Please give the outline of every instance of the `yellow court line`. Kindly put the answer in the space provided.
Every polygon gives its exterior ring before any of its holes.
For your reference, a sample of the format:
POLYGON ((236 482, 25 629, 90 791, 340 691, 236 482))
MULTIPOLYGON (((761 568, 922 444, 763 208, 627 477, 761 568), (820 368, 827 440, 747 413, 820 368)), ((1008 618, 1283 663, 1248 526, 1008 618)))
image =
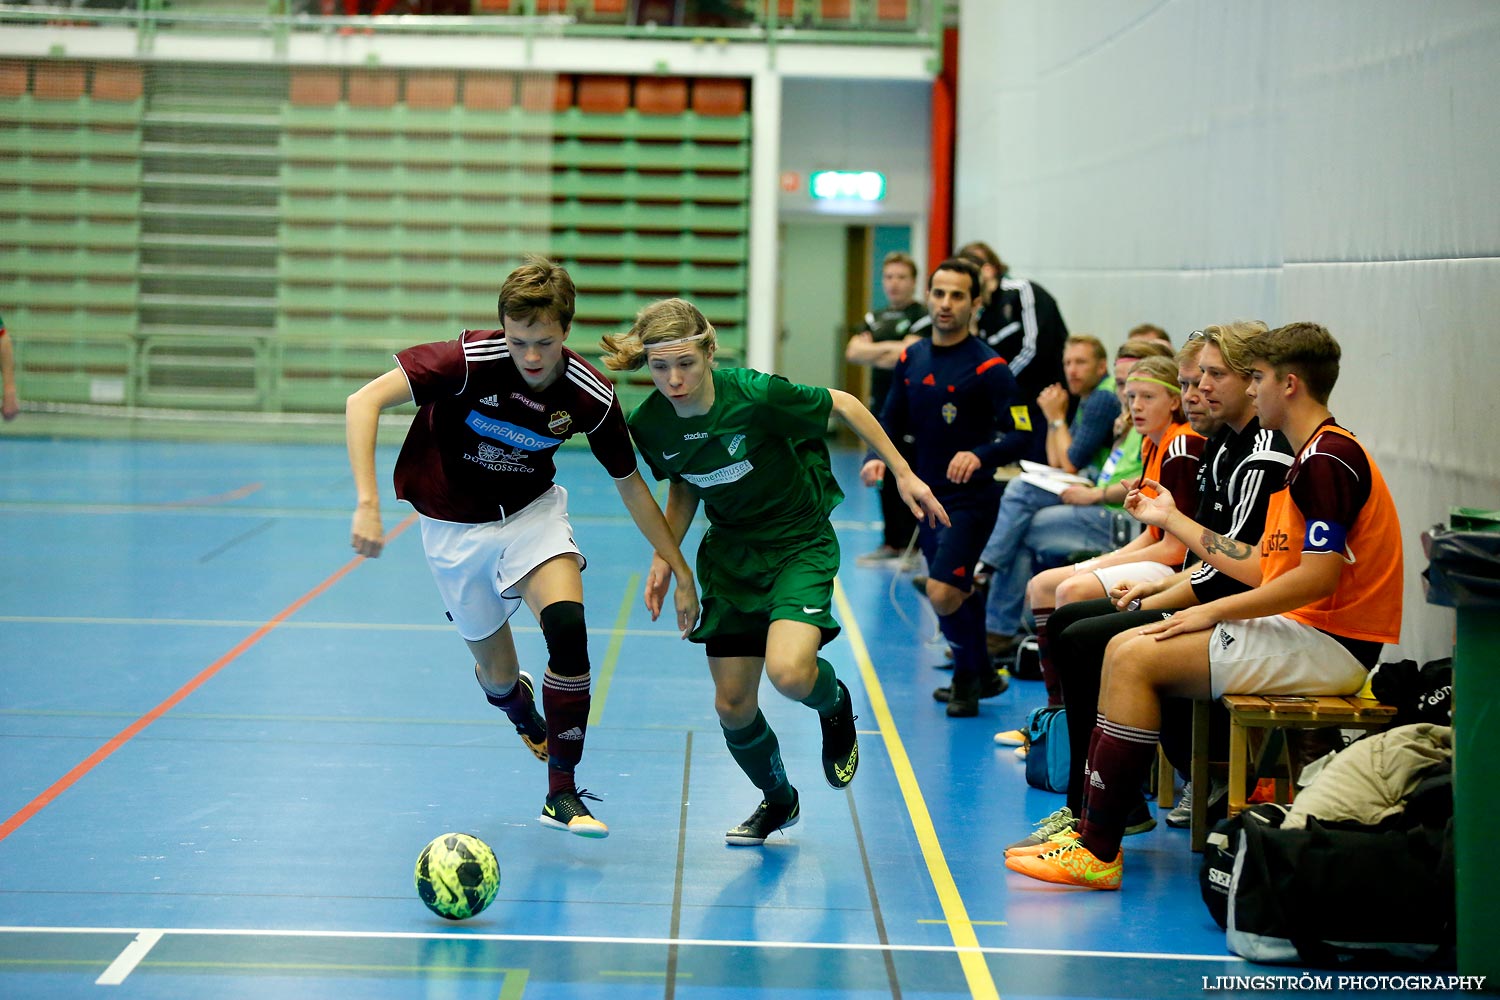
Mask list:
POLYGON ((627 580, 623 599, 612 630, 610 642, 602 665, 595 680, 588 725, 596 725, 602 716, 606 699, 626 632, 626 624, 629 620, 634 595, 640 582, 640 573, 634 573, 627 580))
POLYGON ((852 608, 837 576, 834 582, 834 596, 843 625, 865 684, 866 692, 885 742, 895 774, 957 954, 974 1000, 1000 1000, 999 993, 944 855, 929 811, 880 684, 852 608))

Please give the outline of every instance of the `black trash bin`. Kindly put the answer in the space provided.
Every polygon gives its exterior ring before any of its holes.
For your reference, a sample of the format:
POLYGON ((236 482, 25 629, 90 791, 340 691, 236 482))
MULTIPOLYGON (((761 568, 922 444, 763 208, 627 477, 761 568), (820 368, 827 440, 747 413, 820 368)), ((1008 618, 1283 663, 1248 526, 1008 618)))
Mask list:
POLYGON ((1455 847, 1459 969, 1462 974, 1487 976, 1490 983, 1500 982, 1500 951, 1494 947, 1495 928, 1500 926, 1500 895, 1493 890, 1500 882, 1500 848, 1494 838, 1500 827, 1500 513, 1460 508, 1452 511, 1449 528, 1435 527, 1421 537, 1430 568, 1423 574, 1428 603, 1456 608, 1456 646, 1454 655, 1453 688, 1455 847))

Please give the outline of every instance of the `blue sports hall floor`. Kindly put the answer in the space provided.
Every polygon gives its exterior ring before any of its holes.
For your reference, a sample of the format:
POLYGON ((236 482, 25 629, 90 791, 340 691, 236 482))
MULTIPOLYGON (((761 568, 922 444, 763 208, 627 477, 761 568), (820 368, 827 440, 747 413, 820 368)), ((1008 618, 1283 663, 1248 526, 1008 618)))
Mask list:
MULTIPOLYGON (((803 821, 759 850, 727 847, 722 835, 759 802, 723 747, 702 651, 649 619, 639 595, 649 553, 587 449, 565 450, 559 464, 584 552, 595 706, 579 783, 596 792, 610 838, 584 841, 538 825, 545 773, 476 688, 467 651, 442 614, 406 505, 387 502, 388 551, 377 561, 354 558, 348 544, 352 488, 343 446, 8 439, 0 444, 0 997, 268 998, 731 998, 1196 997, 1220 977, 1302 972, 1253 966, 1232 957, 1201 901, 1187 833, 1164 826, 1128 841, 1124 891, 1092 894, 1029 882, 1003 870, 1002 850, 1062 799, 1027 787, 1021 762, 991 739, 1043 700, 1040 683, 1017 682, 973 720, 948 720, 929 692, 945 680, 930 612, 894 570, 857 568, 853 558, 877 544, 877 496, 858 486, 853 453, 835 456, 849 498, 835 514, 846 557, 836 597, 845 632, 825 651, 856 700, 863 765, 849 790, 834 792, 821 780, 816 716, 764 687, 764 704, 802 797, 803 821), (431 915, 413 892, 413 862, 424 843, 450 829, 478 834, 497 851, 503 882, 489 910, 460 924, 431 915)), ((540 676, 546 653, 537 625, 523 609, 514 620, 523 661, 540 676)), ((380 449, 382 481, 388 484, 395 438, 380 449)))

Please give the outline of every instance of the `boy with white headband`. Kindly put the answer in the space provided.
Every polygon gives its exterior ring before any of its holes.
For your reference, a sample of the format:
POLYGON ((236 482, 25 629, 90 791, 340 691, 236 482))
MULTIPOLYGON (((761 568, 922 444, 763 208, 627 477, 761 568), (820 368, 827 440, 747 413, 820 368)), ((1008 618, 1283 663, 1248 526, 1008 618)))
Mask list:
MULTIPOLYGON (((729 845, 754 846, 800 819, 800 796, 785 774, 776 737, 757 705, 762 671, 782 694, 818 711, 823 734, 822 759, 826 781, 837 790, 853 780, 859 757, 850 693, 818 650, 841 631, 832 614, 833 581, 840 564, 839 544, 828 515, 844 497, 832 474, 824 437, 830 412, 836 413, 888 462, 902 496, 914 516, 947 524, 947 515, 861 402, 846 392, 797 384, 750 369, 717 369, 712 365, 717 342, 712 327, 698 309, 682 299, 667 299, 643 308, 629 333, 603 338, 605 366, 618 371, 647 367, 657 390, 630 415, 629 424, 641 454, 657 479, 670 480, 666 516, 674 541, 684 538, 701 500, 711 525, 698 548, 697 567, 703 595, 703 616, 690 640, 705 644, 716 693, 715 704, 731 756, 764 796, 754 814, 725 834, 729 845)), ((666 593, 669 553, 658 550, 647 578, 644 600, 655 619, 666 593)))

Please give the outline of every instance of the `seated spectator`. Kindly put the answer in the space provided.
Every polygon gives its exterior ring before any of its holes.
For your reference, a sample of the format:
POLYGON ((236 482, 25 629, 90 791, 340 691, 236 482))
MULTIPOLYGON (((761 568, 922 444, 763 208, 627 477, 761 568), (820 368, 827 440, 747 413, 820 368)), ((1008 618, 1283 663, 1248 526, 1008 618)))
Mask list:
POLYGON ((1172 343, 1171 337, 1164 329, 1157 325, 1149 323, 1143 323, 1132 329, 1126 336, 1131 339, 1146 339, 1159 341, 1171 347, 1172 343))
MULTIPOLYGON (((1149 358, 1136 362, 1127 376, 1127 396, 1134 425, 1143 436, 1142 453, 1144 480, 1162 483, 1189 510, 1196 504, 1197 472, 1205 441, 1186 421, 1182 405, 1182 367, 1166 358, 1149 358)), ((1050 671, 1047 622, 1055 608, 1074 601, 1105 596, 1121 580, 1162 580, 1180 568, 1186 552, 1183 543, 1154 524, 1147 531, 1114 550, 1076 564, 1045 570, 1029 580, 1027 597, 1037 629, 1038 648, 1045 677, 1050 671)), ((1186 362, 1188 382, 1196 373, 1196 359, 1186 362)))
MULTIPOLYGON (((1261 537, 1269 497, 1282 487, 1292 453, 1282 433, 1262 428, 1246 391, 1250 382, 1249 343, 1267 328, 1260 322, 1238 322, 1194 332, 1181 353, 1184 409, 1193 428, 1208 438, 1198 475, 1196 520, 1208 529, 1253 545, 1261 537)), ((1122 581, 1105 597, 1057 608, 1048 621, 1050 656, 1071 719, 1089 720, 1096 716, 1105 646, 1116 634, 1154 622, 1167 613, 1246 590, 1243 584, 1190 554, 1182 572, 1150 584, 1122 581)), ((1068 729, 1074 766, 1064 807, 1042 821, 1031 836, 1010 846, 1012 850, 1037 845, 1066 829, 1076 829, 1088 778, 1084 765, 1092 726, 1079 724, 1068 729)), ((1190 760, 1191 710, 1178 698, 1164 708, 1163 746, 1173 764, 1185 774, 1190 760)), ((1125 831, 1154 827, 1143 799, 1125 831)), ((1187 825, 1189 805, 1174 809, 1168 825, 1187 825)))
POLYGON ((1095 475, 1108 456, 1113 438, 1114 423, 1122 408, 1119 398, 1114 393, 1114 381, 1109 372, 1108 354, 1102 342, 1090 335, 1069 336, 1064 352, 1065 385, 1055 383, 1042 391, 1036 400, 1047 421, 1046 448, 1048 465, 1071 474, 1095 475))
MULTIPOLYGON (((1095 477, 1095 486, 1071 486, 1059 494, 1017 479, 1007 484, 996 520, 981 557, 979 572, 988 575, 989 587, 986 603, 986 624, 989 648, 993 657, 1011 652, 1017 643, 1027 582, 1037 570, 1060 563, 1074 552, 1104 550, 1124 542, 1130 523, 1121 506, 1129 484, 1141 474, 1141 437, 1132 424, 1116 422, 1114 444, 1095 477)), ((1126 375, 1132 365, 1143 357, 1169 357, 1168 348, 1155 342, 1130 340, 1117 349, 1112 387, 1122 414, 1126 375)), ((1102 382, 1091 395, 1099 395, 1105 386, 1102 382)))
POLYGON ((1146 479, 1126 502, 1134 515, 1183 539, 1201 559, 1252 588, 1192 607, 1113 638, 1106 651, 1099 716, 1086 754, 1089 777, 1078 836, 1007 858, 1006 867, 1039 880, 1094 889, 1119 889, 1123 867, 1120 843, 1125 818, 1138 798, 1156 751, 1163 696, 1218 698, 1224 694, 1347 695, 1360 690, 1383 645, 1399 640, 1403 588, 1400 526, 1393 500, 1377 465, 1353 435, 1335 422, 1326 403, 1339 375, 1340 347, 1326 329, 1313 323, 1294 323, 1258 337, 1252 346, 1253 370, 1249 392, 1263 427, 1283 431, 1295 455, 1283 489, 1271 497, 1259 549, 1204 528, 1179 510, 1169 493, 1146 479))

